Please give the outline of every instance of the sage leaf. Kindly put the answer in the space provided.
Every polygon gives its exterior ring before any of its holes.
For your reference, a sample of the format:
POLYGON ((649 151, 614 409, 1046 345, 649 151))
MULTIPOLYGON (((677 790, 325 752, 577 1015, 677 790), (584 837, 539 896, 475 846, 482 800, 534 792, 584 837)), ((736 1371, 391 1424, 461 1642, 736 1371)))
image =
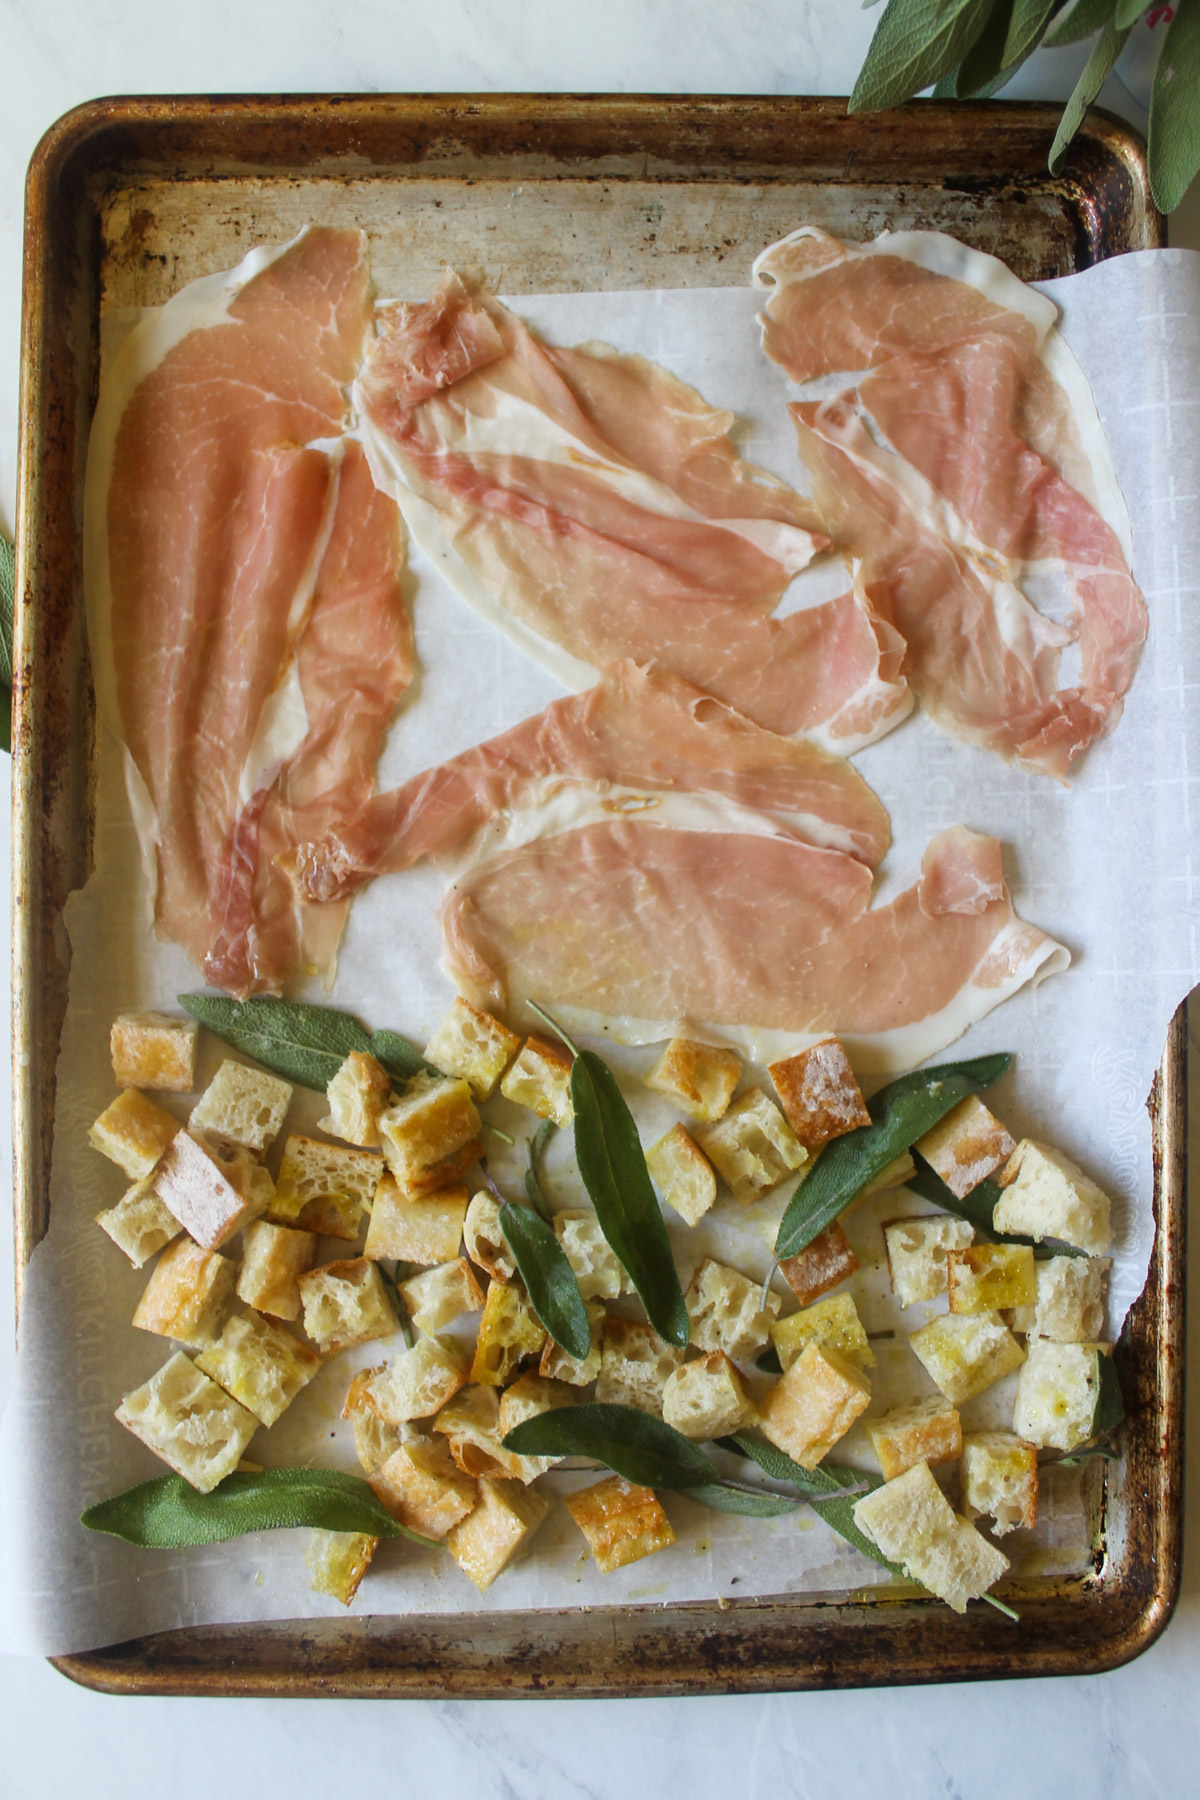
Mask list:
POLYGON ((1117 0, 1113 21, 1118 29, 1131 28, 1148 9, 1147 0, 1117 0))
POLYGON ((904 1075, 878 1092, 867 1105, 873 1122, 833 1140, 818 1156, 811 1171, 794 1192, 782 1218, 774 1249, 777 1261, 798 1254, 846 1208, 856 1195, 965 1097, 991 1085, 1005 1072, 1012 1059, 1007 1052, 945 1065, 904 1075))
POLYGON ((1076 1467, 1095 1459, 1110 1461, 1119 1461, 1119 1453, 1112 1445, 1104 1443, 1086 1445, 1053 1460, 1050 1466, 1057 1467, 1076 1467))
POLYGON ((13 679, 13 652, 15 585, 15 557, 13 544, 0 532, 0 749, 11 751, 11 691, 13 679))
POLYGON ((590 1324, 574 1271, 550 1226, 532 1209, 503 1202, 499 1214, 500 1229, 516 1263, 535 1314, 556 1343, 578 1362, 585 1360, 591 1348, 590 1324))
POLYGON ((1120 31, 1114 26, 1107 26, 1095 45, 1065 109, 1051 148, 1049 166, 1051 173, 1058 173, 1068 147, 1079 129, 1088 110, 1113 67, 1130 34, 1130 27, 1120 31))
POLYGON ((686 1498, 716 1511, 758 1518, 780 1517, 795 1511, 798 1501, 792 1497, 772 1493, 768 1490, 730 1482, 717 1482, 691 1485, 685 1490, 686 1498))
POLYGON ((1099 1383, 1089 1443, 1109 1435, 1124 1421, 1126 1415, 1122 1392, 1115 1364, 1111 1355, 1102 1352, 1099 1357, 1099 1383))
POLYGON ((1036 1260, 1047 1260, 1055 1256, 1081 1257, 1085 1253, 1072 1246, 1053 1242, 1042 1243, 1016 1233, 1008 1234, 997 1232, 992 1224, 994 1209, 1005 1191, 989 1178, 981 1182, 965 1196, 958 1198, 930 1166, 918 1160, 915 1174, 905 1184, 908 1189, 941 1209, 967 1221, 986 1242, 1031 1246, 1036 1260))
POLYGON ((557 1127, 554 1120, 547 1119, 542 1121, 532 1138, 527 1140, 529 1163, 524 1179, 526 1193, 537 1212, 549 1222, 551 1211, 540 1180, 540 1165, 547 1146, 557 1127))
POLYGON ((856 1524, 853 1515, 853 1505, 859 1497, 881 1485, 881 1478, 837 1465, 824 1464, 808 1471, 774 1446, 763 1440, 739 1434, 721 1441, 723 1446, 756 1463, 772 1479, 789 1483, 833 1530, 861 1552, 896 1576, 904 1578, 903 1568, 886 1558, 856 1524))
POLYGON ((1013 69, 1030 55, 1041 39, 1047 26, 1063 9, 1066 0, 1015 0, 1004 50, 1004 67, 1013 69))
POLYGON ((375 1264, 396 1317, 397 1324, 404 1338, 407 1349, 414 1348, 414 1335, 407 1307, 398 1287, 399 1278, 398 1267, 390 1274, 384 1263, 380 1261, 375 1264))
POLYGON ((1119 0, 1077 0, 1076 4, 1053 24, 1043 39, 1044 48, 1057 48, 1083 41, 1106 27, 1113 20, 1119 0))
POLYGON ((876 30, 847 108, 851 113, 884 109, 904 102, 957 67, 986 23, 993 0, 890 0, 876 30))
POLYGON ((80 1520, 87 1529, 119 1537, 134 1545, 159 1549, 177 1549, 207 1545, 259 1531, 304 1527, 365 1534, 379 1538, 403 1536, 426 1545, 434 1542, 400 1525, 361 1477, 334 1470, 289 1467, 256 1472, 232 1473, 208 1494, 201 1494, 178 1474, 147 1481, 86 1509, 80 1520))
POLYGON ((241 1002, 213 993, 178 995, 179 1004, 214 1034, 274 1072, 302 1086, 323 1093, 351 1050, 374 1054, 388 1073, 403 1081, 422 1071, 437 1073, 407 1041, 391 1032, 368 1033, 354 1017, 334 1009, 257 995, 241 1002))
POLYGON ((1155 203, 1164 213, 1177 207, 1200 168, 1200 9, 1195 0, 1181 0, 1168 27, 1152 89, 1148 139, 1151 188, 1155 203))
POLYGON ((769 1345, 756 1359, 756 1367, 762 1372, 777 1375, 781 1375, 784 1371, 777 1351, 774 1345, 769 1345))
POLYGON ((593 1459, 638 1485, 684 1491, 721 1480, 717 1467, 698 1445, 656 1417, 629 1406, 595 1403, 553 1409, 522 1421, 503 1438, 504 1447, 522 1455, 579 1456, 593 1459))
POLYGON ((1004 67, 1004 59, 1015 0, 997 0, 974 42, 964 56, 956 74, 954 92, 956 97, 963 98, 978 94, 999 77, 1004 67))
POLYGON ((443 1072, 425 1060, 410 1042, 398 1034, 388 1030, 372 1032, 369 1038, 367 1048, 386 1071, 400 1080, 408 1080, 419 1074, 427 1074, 443 1078, 443 1072))

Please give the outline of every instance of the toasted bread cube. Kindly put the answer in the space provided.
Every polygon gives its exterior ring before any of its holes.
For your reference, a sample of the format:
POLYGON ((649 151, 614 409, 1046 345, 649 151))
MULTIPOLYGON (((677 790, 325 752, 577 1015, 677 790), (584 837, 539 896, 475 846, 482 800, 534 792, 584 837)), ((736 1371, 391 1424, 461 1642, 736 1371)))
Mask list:
POLYGON ((379 1539, 365 1534, 313 1530, 304 1556, 311 1575, 310 1586, 314 1592, 326 1594, 348 1607, 353 1600, 378 1546, 379 1539))
POLYGON ((890 1411, 881 1417, 867 1422, 866 1430, 885 1480, 890 1481, 920 1462, 931 1465, 957 1460, 962 1453, 963 1438, 959 1413, 946 1399, 935 1397, 890 1411))
POLYGON ((486 1590, 509 1563, 527 1547, 553 1506, 551 1498, 516 1481, 494 1481, 485 1477, 478 1483, 478 1501, 472 1512, 448 1534, 446 1542, 453 1558, 481 1592, 486 1590))
POLYGON ((1035 1264, 1036 1304, 1021 1307, 1014 1316, 1014 1329, 1060 1342, 1094 1343, 1102 1336, 1104 1324, 1104 1289, 1111 1263, 1109 1259, 1053 1256, 1035 1264))
POLYGON ((1098 1257, 1110 1249, 1111 1237, 1109 1197, 1060 1151, 1028 1139, 1021 1141, 1008 1160, 999 1178, 1005 1190, 993 1211, 994 1230, 1028 1236, 1039 1242, 1050 1236, 1098 1257))
POLYGON ((551 1119, 561 1127, 569 1126, 574 1118, 570 1092, 572 1058, 564 1048, 543 1038, 531 1035, 525 1041, 518 1055, 501 1080, 500 1089, 503 1096, 531 1110, 540 1118, 551 1119))
POLYGON ((425 1048, 425 1059, 448 1076, 466 1079, 477 1100, 485 1101, 491 1098, 502 1075, 521 1049, 522 1039, 488 1013, 477 1009, 459 996, 425 1048))
POLYGON ((779 1296, 768 1291, 766 1309, 761 1308, 761 1283, 752 1282, 737 1271, 706 1257, 696 1270, 684 1297, 691 1326, 690 1342, 705 1352, 720 1350, 734 1360, 744 1362, 755 1356, 766 1344, 781 1303, 779 1296))
POLYGON ((152 1178, 147 1176, 129 1188, 117 1205, 98 1214, 95 1221, 125 1254, 135 1269, 140 1269, 146 1261, 179 1235, 183 1227, 154 1192, 152 1178))
POLYGON ((962 1614, 969 1600, 986 1592, 1010 1566, 1007 1559, 970 1524, 955 1514, 925 1463, 919 1463, 905 1473, 863 1497, 854 1505, 854 1518, 859 1527, 891 1561, 902 1563, 909 1575, 962 1614))
POLYGON ((520 1479, 522 1474, 520 1457, 502 1447, 499 1420, 500 1398, 497 1388, 472 1384, 463 1388, 438 1412, 433 1425, 434 1431, 445 1437, 454 1463, 465 1473, 473 1477, 486 1476, 499 1479, 520 1479))
POLYGON ((802 1306, 806 1307, 855 1272, 861 1264, 840 1224, 835 1220, 798 1254, 780 1262, 779 1269, 802 1306))
POLYGON ((378 1414, 389 1424, 398 1425, 432 1417, 440 1411, 468 1381, 468 1363, 461 1346, 445 1335, 418 1338, 413 1347, 402 1352, 372 1378, 366 1389, 367 1396, 378 1414))
POLYGON ((601 1365, 596 1388, 596 1402, 631 1406, 658 1417, 662 1417, 662 1397, 666 1379, 683 1360, 684 1350, 665 1344, 649 1324, 610 1318, 605 1322, 601 1344, 601 1365))
POLYGON ((484 1294, 475 1278, 468 1261, 462 1257, 429 1269, 400 1284, 399 1290, 413 1325, 419 1332, 430 1333, 439 1331, 462 1315, 479 1310, 484 1304, 484 1294))
POLYGON ((293 1093, 292 1085, 276 1076, 226 1058, 188 1119, 191 1131, 210 1133, 227 1142, 261 1152, 273 1143, 283 1124, 293 1093))
POLYGON ((218 1343, 198 1356, 195 1364, 266 1426, 271 1427, 321 1367, 321 1357, 285 1330, 256 1315, 234 1316, 227 1320, 218 1343))
POLYGON ((810 1342, 790 1369, 769 1389, 759 1408, 761 1427, 768 1438, 803 1467, 813 1469, 848 1430, 870 1403, 870 1383, 866 1375, 835 1351, 810 1342))
POLYGON ((961 1315, 949 1314, 934 1319, 909 1337, 909 1345, 942 1393, 956 1405, 967 1401, 1021 1365, 1025 1357, 1016 1340, 997 1313, 961 1315))
POLYGON ((384 1176, 375 1195, 363 1253, 371 1260, 397 1259, 425 1266, 447 1263, 458 1256, 468 1204, 468 1188, 460 1185, 423 1198, 410 1199, 401 1193, 391 1175, 384 1176))
POLYGON ((522 1288, 517 1285, 491 1281, 489 1285, 480 1323, 475 1353, 471 1368, 471 1381, 499 1388, 509 1382, 523 1358, 540 1355, 547 1335, 522 1288))
POLYGON ((247 1219, 259 1217, 271 1208, 275 1198, 275 1186, 271 1174, 258 1153, 246 1147, 228 1143, 201 1132, 197 1140, 241 1198, 245 1207, 247 1219))
POLYGON ((379 1132, 384 1156, 400 1187, 410 1193, 431 1172, 477 1138, 481 1121, 466 1081, 419 1074, 408 1085, 405 1092, 379 1114, 379 1132))
POLYGON ((199 1246, 188 1237, 181 1237, 163 1250, 133 1316, 133 1326, 193 1347, 204 1348, 216 1341, 234 1288, 236 1266, 232 1261, 199 1246))
POLYGON ((247 1226, 243 1242, 243 1258, 237 1281, 238 1298, 258 1311, 279 1319, 292 1320, 299 1318, 302 1306, 298 1278, 311 1267, 316 1248, 315 1234, 259 1220, 247 1226))
POLYGON ((516 1265, 500 1227, 500 1208, 493 1196, 485 1190, 480 1190, 472 1198, 466 1212, 462 1234, 468 1258, 491 1277, 501 1281, 510 1281, 516 1276, 516 1265))
POLYGON ((663 1389, 662 1415, 666 1423, 692 1439, 711 1440, 740 1430, 754 1420, 755 1410, 736 1368, 724 1352, 712 1351, 697 1360, 682 1364, 669 1375, 663 1389))
MULTIPOLYGON (((578 1404, 578 1398, 567 1383, 543 1378, 540 1374, 527 1372, 504 1392, 499 1401, 498 1433, 501 1440, 520 1423, 527 1419, 561 1407, 578 1404)), ((526 1484, 544 1473, 560 1459, 553 1456, 515 1455, 514 1460, 518 1465, 517 1476, 526 1484)))
POLYGON ((615 1475, 565 1498, 564 1504, 587 1541, 597 1568, 605 1574, 672 1545, 677 1537, 653 1490, 635 1485, 615 1475))
POLYGON ((683 1038, 675 1038, 669 1042, 652 1070, 644 1078, 645 1085, 672 1098, 694 1119, 703 1123, 714 1123, 722 1118, 728 1108, 741 1075, 742 1066, 739 1057, 731 1050, 683 1038))
POLYGON ((259 1191, 247 1200, 205 1148, 187 1131, 177 1133, 160 1161, 154 1175, 154 1189, 157 1196, 196 1241, 208 1249, 217 1249, 266 1209, 265 1195, 259 1191))
POLYGON ((993 1521, 993 1535, 1005 1535, 1018 1527, 1033 1528, 1037 1520, 1038 1470, 1036 1447, 1011 1433, 1001 1430, 967 1434, 962 1443, 961 1480, 964 1511, 969 1518, 990 1517, 993 1521))
POLYGON ((363 1469, 369 1476, 381 1467, 401 1445, 406 1427, 389 1425, 381 1416, 370 1397, 370 1384, 376 1376, 382 1374, 385 1364, 359 1370, 351 1380, 341 1417, 353 1426, 356 1454, 363 1469))
POLYGON ((304 1317, 304 1330, 324 1355, 333 1354, 353 1346, 391 1335, 397 1329, 396 1318, 377 1268, 364 1257, 324 1264, 297 1277, 304 1317))
POLYGON ((133 1180, 140 1180, 150 1175, 174 1137, 181 1129, 176 1119, 136 1089, 124 1090, 99 1116, 89 1130, 89 1140, 94 1147, 116 1164, 133 1180))
POLYGON ((753 1088, 734 1101, 719 1122, 698 1127, 695 1136, 700 1147, 740 1203, 747 1205, 804 1164, 808 1156, 781 1112, 761 1089, 753 1088))
POLYGON ((966 1249, 973 1242, 974 1232, 969 1223, 944 1215, 897 1220, 883 1228, 892 1288, 902 1307, 933 1299, 947 1290, 947 1258, 950 1251, 966 1249))
POLYGON ((150 1380, 123 1398, 115 1417, 161 1459, 200 1492, 207 1493, 236 1468, 258 1425, 258 1420, 178 1351, 150 1380))
POLYGON ((983 1243, 947 1253, 949 1310, 953 1313, 967 1314, 1000 1311, 1032 1304, 1037 1296, 1033 1250, 1028 1246, 983 1243))
POLYGON ((118 1087, 189 1093, 194 1090, 195 1060, 199 1026, 197 1022, 151 1011, 118 1015, 111 1028, 110 1046, 113 1071, 118 1087))
POLYGON ((1013 1427, 1018 1436, 1040 1447, 1070 1452, 1091 1437, 1100 1381, 1100 1346, 1071 1343, 1063 1344, 1035 1337, 1028 1341, 1026 1359, 1018 1378, 1013 1427))
POLYGON ((873 1367, 875 1359, 852 1297, 848 1294, 827 1297, 771 1325, 771 1338, 785 1372, 795 1363, 810 1343, 834 1351, 864 1372, 873 1367))
POLYGON ((541 1376, 563 1382, 573 1387, 585 1386, 596 1380, 600 1372, 602 1356, 602 1330, 605 1314, 603 1304, 596 1300, 585 1300, 590 1336, 590 1349, 586 1358, 580 1362, 548 1335, 543 1349, 538 1371, 541 1376))
POLYGON ((372 1151, 347 1148, 292 1134, 286 1140, 271 1210, 276 1219, 322 1235, 352 1239, 357 1236, 363 1216, 370 1208, 385 1167, 382 1158, 372 1151))
POLYGON ((840 1041, 831 1037, 767 1067, 777 1091, 784 1113, 797 1138, 811 1157, 816 1155, 830 1140, 872 1123, 848 1057, 840 1041))
POLYGON ((325 1090, 330 1109, 328 1116, 319 1122, 319 1129, 351 1145, 372 1149, 380 1147, 379 1117, 391 1097, 391 1078, 373 1055, 363 1052, 351 1051, 325 1090))
POLYGON ((934 1127, 917 1141, 915 1148, 959 1199, 963 1198, 996 1170, 1011 1154, 1015 1146, 1014 1139, 978 1097, 972 1094, 961 1101, 934 1127))
POLYGON ((406 1425, 399 1427, 400 1443, 394 1451, 370 1476, 370 1484, 379 1499, 404 1527, 440 1541, 473 1510, 477 1500, 476 1481, 457 1468, 445 1441, 406 1425))
POLYGON ((554 1215, 553 1226, 561 1247, 575 1274, 581 1296, 585 1299, 615 1299, 634 1290, 632 1280, 607 1241, 595 1214, 587 1211, 566 1209, 554 1215))
POLYGON ((695 1225, 716 1200, 716 1177, 713 1167, 681 1124, 677 1124, 646 1152, 649 1173, 665 1201, 690 1225, 695 1225))

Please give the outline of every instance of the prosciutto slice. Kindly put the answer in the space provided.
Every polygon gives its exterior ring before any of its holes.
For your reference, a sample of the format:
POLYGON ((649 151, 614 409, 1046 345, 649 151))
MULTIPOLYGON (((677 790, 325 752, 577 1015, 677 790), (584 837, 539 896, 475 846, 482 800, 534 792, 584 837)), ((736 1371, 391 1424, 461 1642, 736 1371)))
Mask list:
POLYGON ((1116 724, 1147 628, 1146 607, 1128 569, 1127 521, 1086 383, 1054 327, 1055 309, 993 261, 935 234, 902 234, 858 247, 806 228, 763 253, 754 278, 771 293, 762 319, 766 352, 814 395, 790 407, 821 515, 856 565, 856 588, 876 617, 896 631, 906 646, 901 668, 932 717, 952 732, 1061 778, 1084 748, 1116 724), (1063 680, 1068 646, 1076 678, 1063 680))
MULTIPOLYGON (((411 674, 410 630, 400 588, 404 544, 395 504, 375 491, 361 449, 343 439, 347 389, 361 360, 370 314, 365 243, 358 232, 310 229, 279 253, 255 252, 234 272, 192 284, 133 329, 103 387, 89 450, 87 549, 89 595, 104 715, 126 745, 127 780, 144 855, 153 877, 157 931, 185 948, 213 980, 237 993, 281 987, 305 954, 285 883, 271 873, 270 858, 292 843, 294 830, 325 829, 365 800, 388 719, 411 674)), ((324 965, 337 938, 328 918, 310 936, 324 965)))
POLYGON ((771 616, 794 575, 827 543, 810 505, 781 483, 737 459, 729 441, 733 419, 652 362, 593 345, 571 350, 545 346, 496 299, 452 274, 427 304, 384 306, 355 394, 376 481, 398 500, 414 533, 466 599, 569 687, 586 688, 599 670, 624 655, 672 669, 775 733, 809 735, 844 751, 871 741, 907 712, 912 701, 898 671, 903 645, 857 591, 782 617, 771 616))

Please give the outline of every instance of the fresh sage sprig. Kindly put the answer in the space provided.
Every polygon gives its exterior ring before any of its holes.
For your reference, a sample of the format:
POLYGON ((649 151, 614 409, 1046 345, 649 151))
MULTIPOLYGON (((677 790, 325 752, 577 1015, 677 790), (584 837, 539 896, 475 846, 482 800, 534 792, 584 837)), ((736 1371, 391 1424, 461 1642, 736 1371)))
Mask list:
POLYGON ((13 544, 0 532, 0 749, 11 751, 11 694, 13 674, 14 603, 15 597, 15 559, 13 544))
POLYGON ((547 1146, 557 1128, 554 1120, 547 1119, 542 1121, 533 1136, 528 1141, 528 1151, 529 1165, 524 1178, 525 1189, 531 1203, 544 1220, 550 1221, 551 1210, 541 1183, 541 1162, 547 1146))
POLYGON ((498 1223, 523 1281, 533 1310, 554 1341, 579 1363, 585 1360, 591 1348, 590 1324, 574 1270, 549 1224, 530 1208, 513 1204, 502 1198, 498 1223))
POLYGON ((988 1178, 981 1182, 965 1196, 958 1198, 929 1165, 917 1159, 915 1173, 905 1183, 906 1188, 943 1210, 968 1222, 985 1241, 1032 1247, 1036 1261, 1057 1256, 1081 1257, 1085 1253, 1074 1247, 1056 1242, 1041 1243, 1018 1234, 1002 1234, 996 1231, 992 1223, 994 1208, 1005 1190, 988 1178))
POLYGON ((867 1105, 873 1122, 833 1140, 819 1155, 810 1171, 795 1191, 782 1217, 774 1250, 776 1262, 798 1254, 837 1218, 860 1192, 964 1098, 994 1083, 1008 1068, 1012 1056, 1002 1053, 906 1074, 879 1091, 867 1105))
POLYGON ((391 1076, 405 1082, 421 1072, 440 1075, 405 1038, 389 1031, 367 1032, 356 1019, 336 1009, 258 996, 240 1002, 214 993, 178 995, 179 1004, 220 1038, 280 1076, 322 1093, 351 1051, 370 1052, 391 1076))
POLYGON ((390 1272, 382 1261, 377 1261, 376 1266, 395 1314, 398 1326, 403 1336, 407 1349, 412 1349, 415 1341, 410 1317, 404 1299, 399 1290, 399 1265, 395 1265, 390 1272))
POLYGON ((80 1519, 87 1529, 112 1535, 138 1546, 160 1549, 177 1549, 207 1545, 259 1531, 304 1527, 370 1535, 379 1538, 402 1536, 433 1547, 433 1541, 399 1524, 363 1478, 334 1470, 291 1467, 229 1475, 208 1494, 201 1494, 179 1475, 164 1476, 138 1485, 88 1508, 80 1519))

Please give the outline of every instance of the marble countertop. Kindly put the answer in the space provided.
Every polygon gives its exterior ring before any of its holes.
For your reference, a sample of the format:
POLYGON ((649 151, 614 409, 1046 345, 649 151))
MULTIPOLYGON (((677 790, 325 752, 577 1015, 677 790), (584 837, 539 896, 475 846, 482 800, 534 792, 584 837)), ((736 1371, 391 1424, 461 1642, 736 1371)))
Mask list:
MULTIPOLYGON (((1165 1637, 1133 1665, 1104 1677, 902 1690, 648 1702, 411 1702, 402 1708, 353 1702, 120 1701, 77 1690, 42 1662, 0 1658, 1 1790, 16 1800, 75 1793, 93 1800, 200 1800, 272 1790, 300 1800, 325 1800, 335 1780, 369 1794, 387 1787, 440 1800, 493 1795, 508 1800, 607 1800, 626 1794, 759 1797, 886 1793, 891 1800, 1066 1796, 1184 1795, 1200 1737, 1200 1481, 1191 1479, 1182 1599, 1165 1637)), ((100 94, 259 91, 601 91, 847 93, 879 17, 851 0, 525 0, 360 1, 351 7, 314 0, 199 0, 175 9, 150 0, 99 7, 76 0, 0 0, 5 102, 0 112, 0 525, 11 531, 15 482, 23 171, 42 132, 68 108, 100 94)), ((1063 98, 1072 88, 1087 47, 1036 55, 1010 91, 1020 98, 1063 98)), ((11 1280, 0 1281, 0 1403, 13 1369, 11 1280)), ((1200 183, 1172 222, 1172 241, 1200 248, 1200 183)), ((1144 130, 1145 112, 1114 76, 1101 101, 1144 130)), ((1200 1475, 1200 1383, 1189 1402, 1190 1476, 1200 1475)), ((0 1095, 0 1167, 8 1155, 9 1105, 0 1095)), ((8 800, 0 808, 0 861, 8 862, 8 800)), ((1194 1234, 1189 1273, 1200 1282, 1200 1234, 1194 1234)))

